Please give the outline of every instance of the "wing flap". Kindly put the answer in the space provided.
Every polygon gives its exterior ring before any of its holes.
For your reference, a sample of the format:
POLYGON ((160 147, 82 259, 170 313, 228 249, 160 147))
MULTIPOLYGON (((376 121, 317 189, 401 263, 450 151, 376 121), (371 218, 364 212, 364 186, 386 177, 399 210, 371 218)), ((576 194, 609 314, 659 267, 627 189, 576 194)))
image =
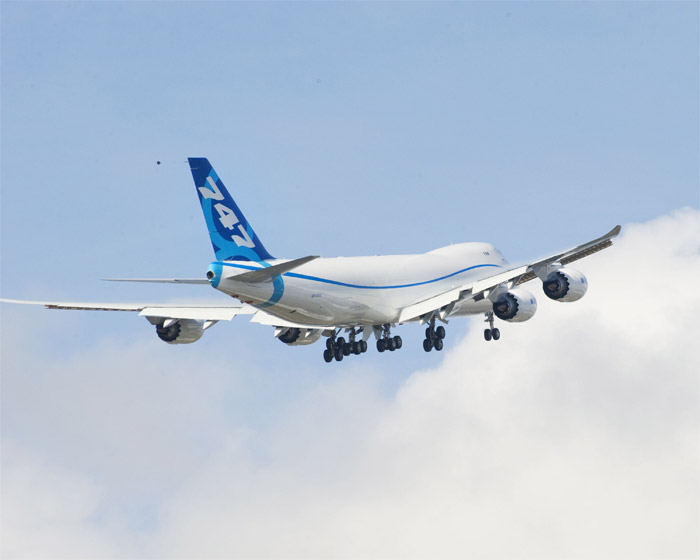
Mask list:
POLYGON ((463 288, 458 288, 430 298, 402 309, 398 322, 401 323, 411 320, 441 308, 459 299, 463 288))
POLYGON ((35 301, 0 298, 0 301, 7 303, 30 305, 40 305, 48 309, 81 310, 114 311, 140 311, 145 307, 141 304, 127 303, 106 303, 66 302, 57 302, 35 301))
POLYGON ((176 306, 172 307, 144 307, 139 314, 140 316, 164 318, 179 319, 188 319, 210 321, 230 321, 236 316, 242 314, 251 314, 255 312, 255 309, 244 307, 181 307, 176 306))
POLYGON ((505 282, 511 282, 527 274, 530 267, 530 265, 523 265, 483 279, 475 282, 471 285, 471 290, 474 295, 505 282))
POLYGON ((289 328, 318 329, 330 329, 334 327, 326 325, 313 325, 301 323, 297 323, 274 316, 259 309, 251 319, 251 322, 271 326, 289 328))

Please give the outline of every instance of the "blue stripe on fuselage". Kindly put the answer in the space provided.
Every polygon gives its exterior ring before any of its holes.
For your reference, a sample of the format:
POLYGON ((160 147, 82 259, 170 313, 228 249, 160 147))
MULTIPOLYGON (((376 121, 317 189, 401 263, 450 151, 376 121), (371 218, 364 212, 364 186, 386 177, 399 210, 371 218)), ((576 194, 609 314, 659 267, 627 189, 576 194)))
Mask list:
MULTIPOLYGON (((281 275, 273 276, 273 293, 269 300, 263 303, 255 305, 257 308, 263 309, 275 305, 282 297, 285 289, 284 282, 281 275)), ((270 264, 264 261, 260 261, 264 268, 271 266, 270 264)))
MULTIPOLYGON (((489 267, 503 268, 499 265, 493 264, 481 264, 462 269, 438 278, 415 283, 399 285, 385 286, 365 286, 347 283, 318 277, 291 272, 283 273, 283 276, 297 278, 340 286, 361 289, 390 289, 405 288, 423 285, 440 281, 473 269, 489 267)), ((221 265, 249 270, 258 270, 259 267, 227 262, 216 262, 221 265)), ((235 277, 230 279, 235 281, 235 277)))

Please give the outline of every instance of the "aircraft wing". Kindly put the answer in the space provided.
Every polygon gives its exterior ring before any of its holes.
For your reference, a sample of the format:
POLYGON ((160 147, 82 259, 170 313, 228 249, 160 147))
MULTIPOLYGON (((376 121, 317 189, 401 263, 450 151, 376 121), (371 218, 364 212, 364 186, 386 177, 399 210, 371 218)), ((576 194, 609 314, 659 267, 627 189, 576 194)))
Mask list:
POLYGON ((2 302, 19 304, 40 305, 48 309, 78 310, 115 311, 125 311, 138 312, 140 316, 173 319, 190 319, 208 321, 232 320, 238 314, 254 314, 257 310, 251 306, 243 304, 233 306, 209 305, 150 304, 136 303, 86 303, 33 301, 6 299, 0 298, 2 302))
POLYGON ((448 315, 452 304, 468 299, 478 301, 488 296, 489 292, 501 284, 508 284, 509 288, 525 283, 538 277, 546 277, 547 268, 551 265, 558 264, 563 266, 602 250, 612 245, 612 240, 621 232, 621 226, 618 225, 605 235, 586 243, 529 264, 523 265, 468 283, 404 308, 400 313, 399 322, 403 322, 418 318, 437 311, 443 319, 448 315))
POLYGON ((118 303, 55 302, 18 300, 12 299, 0 298, 1 302, 18 304, 39 305, 47 309, 68 310, 117 311, 138 312, 139 316, 168 319, 189 319, 207 321, 230 321, 238 315, 252 315, 251 322, 275 327, 279 329, 298 328, 324 330, 332 327, 325 325, 311 325, 304 323, 297 323, 281 319, 247 304, 223 306, 219 305, 188 305, 166 304, 118 303))

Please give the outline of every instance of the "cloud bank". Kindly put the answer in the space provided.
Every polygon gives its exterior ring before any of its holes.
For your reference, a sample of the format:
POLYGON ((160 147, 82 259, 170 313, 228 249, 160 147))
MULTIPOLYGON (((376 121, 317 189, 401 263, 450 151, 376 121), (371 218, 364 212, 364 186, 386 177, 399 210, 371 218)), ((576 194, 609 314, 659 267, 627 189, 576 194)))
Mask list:
MULTIPOLYGON (((464 558, 696 558, 700 552, 699 422, 700 320, 700 211, 685 209, 646 223, 627 225, 613 248, 575 264, 589 276, 590 291, 582 301, 569 305, 548 301, 534 282, 528 285, 541 303, 537 315, 525 325, 500 324, 502 340, 485 343, 479 318, 461 341, 451 340, 436 368, 411 373, 395 395, 382 396, 376 380, 391 361, 359 360, 332 371, 320 363, 318 371, 285 372, 289 381, 304 379, 305 389, 280 400, 279 409, 265 422, 251 422, 232 405, 249 377, 278 379, 251 361, 234 374, 210 354, 178 353, 156 341, 107 340, 58 358, 38 348, 30 325, 3 322, 2 389, 2 554, 8 557, 47 557, 464 558)), ((265 399, 264 386, 254 398, 265 399)))

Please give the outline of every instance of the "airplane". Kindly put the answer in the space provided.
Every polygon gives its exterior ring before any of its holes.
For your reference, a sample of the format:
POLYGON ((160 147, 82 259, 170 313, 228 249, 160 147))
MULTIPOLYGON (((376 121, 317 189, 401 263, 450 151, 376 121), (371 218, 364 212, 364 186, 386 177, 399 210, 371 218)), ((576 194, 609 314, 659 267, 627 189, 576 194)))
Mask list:
POLYGON ((619 225, 603 236, 573 248, 524 265, 511 266, 500 251, 490 243, 470 242, 450 245, 421 254, 324 258, 314 255, 293 259, 277 259, 269 253, 206 157, 192 157, 188 161, 215 254, 204 278, 113 278, 108 281, 189 284, 207 284, 238 302, 219 305, 194 305, 47 302, 1 299, 5 302, 43 305, 49 309, 121 311, 137 312, 153 325, 159 338, 168 344, 188 344, 199 340, 207 329, 220 321, 230 321, 238 315, 251 315, 251 322, 274 327, 274 336, 288 346, 310 345, 325 337, 324 361, 330 362, 366 352, 371 338, 375 338, 378 352, 399 350, 403 344, 400 336, 391 334, 393 329, 406 323, 419 323, 426 326, 423 348, 426 352, 442 350, 446 333, 444 325, 452 318, 483 314, 488 325, 484 332, 485 341, 500 340, 500 331, 495 325, 495 318, 509 322, 523 322, 532 318, 538 308, 534 295, 520 286, 532 280, 540 279, 545 296, 559 302, 576 302, 586 294, 588 282, 584 274, 568 265, 608 247, 621 230, 619 225))

